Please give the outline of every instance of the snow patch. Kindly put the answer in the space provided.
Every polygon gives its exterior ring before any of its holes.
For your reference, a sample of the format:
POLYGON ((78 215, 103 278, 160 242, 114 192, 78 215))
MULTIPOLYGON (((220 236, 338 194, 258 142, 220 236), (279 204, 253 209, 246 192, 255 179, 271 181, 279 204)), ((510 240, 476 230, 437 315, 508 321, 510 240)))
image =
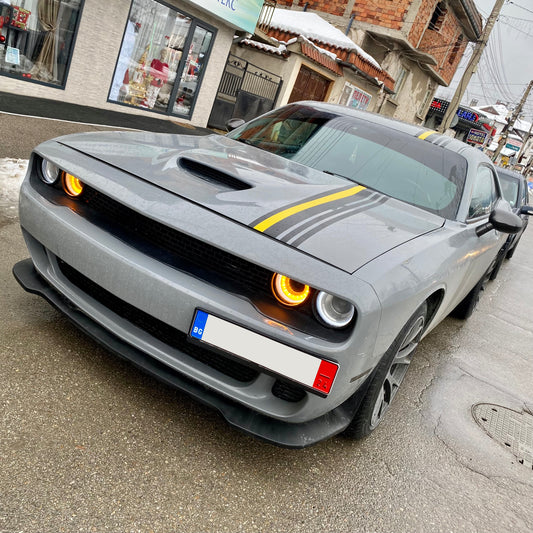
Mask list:
POLYGON ((16 216, 20 185, 26 173, 28 164, 28 160, 22 159, 0 158, 0 209, 2 213, 11 216, 16 216))

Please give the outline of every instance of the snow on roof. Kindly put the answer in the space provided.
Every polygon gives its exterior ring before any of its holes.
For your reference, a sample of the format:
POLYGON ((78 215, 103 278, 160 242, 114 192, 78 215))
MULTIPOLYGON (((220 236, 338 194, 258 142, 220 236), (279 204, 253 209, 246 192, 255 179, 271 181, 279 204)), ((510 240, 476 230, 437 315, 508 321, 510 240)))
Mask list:
POLYGON ((308 39, 337 47, 342 49, 353 50, 359 55, 380 70, 382 70, 378 62, 350 39, 341 31, 316 14, 307 12, 275 8, 270 24, 271 28, 304 36, 308 39))
POLYGON ((480 107, 476 107, 475 109, 493 117, 498 118, 500 122, 505 120, 510 111, 502 104, 496 104, 494 105, 488 105, 480 107))
POLYGON ((517 119, 514 126, 514 129, 517 130, 525 132, 529 132, 530 129, 532 125, 531 122, 530 122, 523 120, 517 119))
MULTIPOLYGON (((507 107, 501 104, 496 104, 494 105, 490 105, 478 107, 474 107, 473 109, 486 115, 490 119, 494 120, 502 124, 506 124, 507 120, 506 119, 510 112, 507 107), (497 114, 492 113, 491 111, 495 111, 497 114)), ((514 123, 514 129, 519 131, 528 132, 531 126, 530 122, 518 119, 514 123)))
POLYGON ((242 39, 241 43, 272 53, 279 55, 283 55, 287 49, 286 44, 280 43, 277 47, 249 39, 242 39))

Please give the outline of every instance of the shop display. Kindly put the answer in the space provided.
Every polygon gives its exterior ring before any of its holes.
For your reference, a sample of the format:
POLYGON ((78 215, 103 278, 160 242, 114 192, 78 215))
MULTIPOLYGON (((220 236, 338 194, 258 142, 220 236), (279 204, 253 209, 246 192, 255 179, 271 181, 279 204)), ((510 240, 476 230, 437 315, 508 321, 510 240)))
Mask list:
POLYGON ((13 14, 10 21, 10 25, 17 28, 22 30, 26 30, 28 19, 31 14, 31 11, 22 8, 18 6, 12 6, 13 14))
POLYGON ((0 46, 0 70, 0 74, 61 86, 65 84, 74 40, 84 0, 71 1, 61 0, 26 0, 19 5, 4 1, 0 3, 0 46))
POLYGON ((153 0, 133 0, 131 9, 109 94, 109 100, 147 109, 184 115, 191 115, 193 102, 199 85, 202 66, 207 59, 214 32, 201 27, 198 21, 170 7, 153 0))

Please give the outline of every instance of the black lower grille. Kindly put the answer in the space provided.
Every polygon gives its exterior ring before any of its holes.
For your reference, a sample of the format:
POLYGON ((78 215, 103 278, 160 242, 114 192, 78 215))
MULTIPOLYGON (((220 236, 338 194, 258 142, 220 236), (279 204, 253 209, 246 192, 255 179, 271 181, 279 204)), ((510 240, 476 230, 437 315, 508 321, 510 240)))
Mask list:
POLYGON ((167 345, 180 351, 200 362, 240 382, 251 382, 259 375, 259 371, 239 362, 189 342, 186 334, 176 329, 131 305, 115 296, 92 281, 63 261, 58 259, 59 267, 67 279, 85 293, 105 306, 113 312, 167 345))
POLYGON ((279 380, 277 380, 274 385, 272 389, 272 394, 277 397, 286 401, 291 402, 297 402, 303 399, 307 394, 305 390, 301 387, 295 384, 294 384, 279 380))

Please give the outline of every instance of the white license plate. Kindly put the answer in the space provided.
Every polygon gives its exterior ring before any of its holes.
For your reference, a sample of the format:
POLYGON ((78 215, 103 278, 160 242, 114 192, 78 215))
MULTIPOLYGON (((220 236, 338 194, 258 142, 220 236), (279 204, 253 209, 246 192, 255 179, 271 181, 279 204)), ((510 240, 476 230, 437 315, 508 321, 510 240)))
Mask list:
POLYGON ((258 365, 263 368, 297 382, 324 395, 330 393, 339 366, 335 363, 321 359, 268 338, 203 311, 197 309, 189 334, 194 338, 258 365))

